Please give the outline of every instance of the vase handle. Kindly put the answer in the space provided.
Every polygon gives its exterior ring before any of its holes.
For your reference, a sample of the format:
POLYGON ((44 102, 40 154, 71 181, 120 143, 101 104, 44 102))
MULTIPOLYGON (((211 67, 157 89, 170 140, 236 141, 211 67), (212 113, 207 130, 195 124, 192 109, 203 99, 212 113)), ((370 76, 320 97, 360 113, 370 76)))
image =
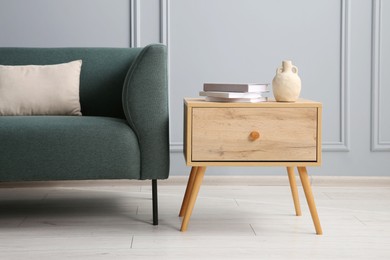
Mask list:
POLYGON ((298 74, 298 68, 296 66, 292 66, 292 72, 296 74, 298 74))
POLYGON ((278 67, 276 71, 276 74, 278 74, 282 72, 282 67, 278 67))

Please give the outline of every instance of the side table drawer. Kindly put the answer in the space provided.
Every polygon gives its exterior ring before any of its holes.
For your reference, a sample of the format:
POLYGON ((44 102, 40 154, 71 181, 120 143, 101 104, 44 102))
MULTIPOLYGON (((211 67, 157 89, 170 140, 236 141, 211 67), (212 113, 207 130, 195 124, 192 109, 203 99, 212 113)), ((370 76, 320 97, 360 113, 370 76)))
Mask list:
POLYGON ((191 136, 192 161, 220 161, 271 162, 275 161, 282 162, 287 162, 291 161, 298 162, 304 161, 311 162, 317 161, 318 130, 318 112, 316 107, 284 108, 277 107, 243 108, 193 107, 191 118, 192 123, 191 136))

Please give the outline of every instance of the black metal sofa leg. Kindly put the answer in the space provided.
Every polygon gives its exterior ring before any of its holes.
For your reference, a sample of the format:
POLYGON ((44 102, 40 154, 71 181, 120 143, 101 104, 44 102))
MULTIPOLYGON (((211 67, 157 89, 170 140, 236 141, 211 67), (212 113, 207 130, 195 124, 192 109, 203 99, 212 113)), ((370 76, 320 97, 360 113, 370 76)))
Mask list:
POLYGON ((158 206, 157 189, 157 179, 153 179, 152 182, 152 195, 153 213, 153 225, 158 225, 158 206))

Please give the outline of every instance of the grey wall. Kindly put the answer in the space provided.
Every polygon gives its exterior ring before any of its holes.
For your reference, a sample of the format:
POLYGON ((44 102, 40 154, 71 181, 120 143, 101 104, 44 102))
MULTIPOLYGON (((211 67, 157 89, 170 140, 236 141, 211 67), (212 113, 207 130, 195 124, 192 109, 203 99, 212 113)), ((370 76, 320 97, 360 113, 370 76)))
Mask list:
POLYGON ((0 0, 0 46, 29 47, 76 47, 85 46, 96 47, 100 46, 107 47, 128 47, 130 43, 130 20, 129 15, 130 5, 128 0, 116 0, 114 1, 104 0, 0 0))
MULTIPOLYGON (((204 82, 210 81, 237 82, 271 82, 276 69, 284 59, 291 59, 298 68, 303 83, 301 97, 321 101, 323 105, 323 166, 310 169, 310 173, 322 175, 390 175, 385 163, 390 159, 390 99, 390 74, 385 72, 390 68, 390 1, 380 0, 294 0, 244 0, 240 1, 226 0, 137 0, 129 1, 89 0, 57 1, 0 0, 0 46, 142 46, 154 42, 162 42, 168 45, 169 51, 171 134, 171 175, 187 175, 189 170, 185 165, 182 153, 182 97, 196 97, 204 82)), ((246 175, 257 174, 285 174, 284 169, 249 167, 245 168, 209 167, 208 174, 246 175)))

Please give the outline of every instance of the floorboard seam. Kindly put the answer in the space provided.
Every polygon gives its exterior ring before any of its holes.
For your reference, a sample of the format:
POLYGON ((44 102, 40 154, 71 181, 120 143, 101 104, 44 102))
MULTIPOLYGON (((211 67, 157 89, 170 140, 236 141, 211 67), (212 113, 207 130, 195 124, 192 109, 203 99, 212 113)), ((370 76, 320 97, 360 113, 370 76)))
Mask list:
POLYGON ((252 225, 253 224, 249 224, 255 236, 257 236, 257 235, 252 225))

